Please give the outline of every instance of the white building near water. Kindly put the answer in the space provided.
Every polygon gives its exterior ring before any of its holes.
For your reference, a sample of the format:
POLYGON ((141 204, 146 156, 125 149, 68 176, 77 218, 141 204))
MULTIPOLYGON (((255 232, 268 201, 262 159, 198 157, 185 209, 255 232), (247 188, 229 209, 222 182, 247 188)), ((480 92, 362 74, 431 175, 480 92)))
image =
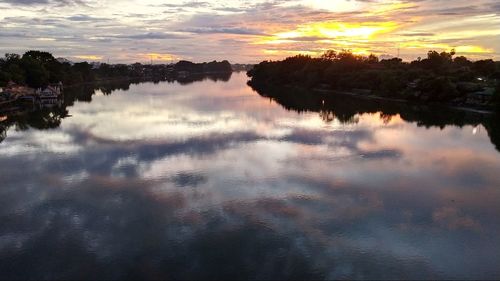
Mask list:
POLYGON ((44 89, 39 88, 36 92, 37 95, 40 101, 40 103, 45 104, 57 104, 59 101, 62 93, 63 87, 63 86, 62 82, 58 82, 60 83, 50 85, 44 89))
POLYGON ((45 96, 54 96, 59 97, 61 94, 63 89, 63 85, 62 82, 60 82, 56 84, 52 84, 48 86, 44 89, 41 88, 37 89, 36 94, 40 96, 40 97, 45 96))

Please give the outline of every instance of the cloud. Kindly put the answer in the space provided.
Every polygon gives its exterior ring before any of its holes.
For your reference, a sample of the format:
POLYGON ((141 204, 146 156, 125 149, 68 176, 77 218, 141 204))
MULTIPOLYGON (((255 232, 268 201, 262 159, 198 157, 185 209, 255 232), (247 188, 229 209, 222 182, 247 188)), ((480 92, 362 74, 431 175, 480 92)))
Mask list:
POLYGON ((220 27, 208 27, 206 28, 200 27, 196 28, 187 28, 179 31, 186 32, 202 34, 216 34, 220 33, 225 34, 249 35, 264 35, 266 34, 259 30, 244 28, 220 27))
POLYGON ((283 1, 180 1, 156 4, 146 3, 137 3, 133 5, 126 1, 66 0, 59 1, 51 0, 0 0, 6 11, 3 20, 0 16, 4 37, 12 38, 0 47, 1 52, 24 52, 23 46, 51 50, 58 56, 73 56, 83 53, 95 53, 105 58, 114 57, 117 62, 132 62, 142 53, 169 53, 177 57, 190 58, 198 61, 228 59, 234 62, 257 62, 267 59, 276 59, 303 52, 312 55, 318 55, 326 49, 341 49, 348 48, 359 53, 394 54, 399 44, 403 58, 412 59, 424 55, 430 49, 459 49, 473 58, 499 57, 500 43, 492 39, 500 35, 494 26, 500 24, 499 7, 497 1, 481 0, 472 3, 464 1, 354 1, 340 0, 335 3, 305 0, 283 1), (35 38, 54 38, 54 42, 40 42, 35 38), (382 32, 379 27, 389 23, 393 24, 382 32), (294 34, 299 33, 283 39, 283 34, 294 34))
POLYGON ((78 15, 74 15, 67 18, 68 20, 78 22, 90 22, 90 21, 94 22, 101 21, 105 21, 109 19, 104 18, 100 18, 87 15, 79 14, 78 15))
POLYGON ((0 0, 0 3, 5 3, 16 6, 35 6, 50 5, 54 5, 60 7, 70 5, 87 5, 88 1, 82 0, 0 0))
MULTIPOLYGON (((460 128, 453 126, 426 128, 403 122, 395 114, 393 122, 381 123, 379 102, 352 100, 335 98, 338 109, 317 115, 324 107, 321 103, 302 114, 281 110, 277 104, 257 95, 245 86, 246 77, 243 73, 227 83, 161 84, 121 85, 128 90, 109 96, 97 95, 91 105, 81 102, 68 109, 71 116, 59 128, 46 131, 11 129, 0 153, 0 176, 2 180, 0 214, 0 276, 7 278, 50 278, 67 279, 89 275, 112 279, 123 279, 131 276, 184 279, 214 278, 287 279, 387 279, 394 275, 415 279, 482 279, 499 273, 497 252, 498 234, 499 199, 497 169, 499 160, 485 134, 472 136, 470 127, 460 128), (221 119, 223 125, 212 127, 212 133, 200 130, 221 119), (354 114, 360 118, 355 124, 337 122, 352 118, 354 114), (188 131, 180 137, 175 136, 179 124, 188 131), (138 132, 149 127, 153 134, 145 138, 138 132), (357 157, 331 162, 345 155, 357 157), (235 127, 230 125, 233 119, 242 120, 235 127), (463 255, 463 245, 468 245, 468 255, 463 255), (124 123, 122 116, 135 116, 124 123)), ((422 114, 410 110, 410 120, 420 120, 422 114)), ((391 115, 400 111, 390 107, 391 115)))
POLYGON ((130 34, 112 35, 106 36, 109 38, 131 39, 135 40, 150 39, 187 39, 188 37, 184 35, 181 35, 177 33, 154 32, 148 32, 150 33, 134 34, 130 34))
POLYGON ((401 36, 414 37, 430 37, 435 35, 435 33, 423 32, 412 32, 408 33, 403 33, 397 34, 401 36))
POLYGON ((433 218, 435 222, 443 226, 453 229, 479 230, 481 225, 477 222, 471 217, 466 215, 461 214, 460 211, 455 208, 449 207, 444 207, 438 210, 433 213, 433 218))
POLYGON ((179 3, 175 4, 171 3, 166 3, 158 5, 155 6, 159 7, 176 8, 196 8, 205 7, 209 7, 212 5, 208 2, 200 1, 189 1, 187 2, 179 3))
POLYGON ((0 0, 0 3, 6 3, 14 5, 39 5, 48 4, 49 2, 49 0, 0 0))

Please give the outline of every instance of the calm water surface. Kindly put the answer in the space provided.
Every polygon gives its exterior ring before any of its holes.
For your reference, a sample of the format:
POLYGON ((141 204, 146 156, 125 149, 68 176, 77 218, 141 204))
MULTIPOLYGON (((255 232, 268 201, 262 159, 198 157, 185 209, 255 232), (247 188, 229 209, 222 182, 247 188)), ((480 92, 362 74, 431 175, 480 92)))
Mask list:
POLYGON ((0 278, 251 278, 255 279, 298 278, 391 278, 402 279, 441 278, 500 278, 500 155, 491 139, 491 131, 480 123, 436 126, 425 126, 417 120, 411 122, 397 114, 365 113, 339 119, 332 110, 319 112, 287 110, 275 101, 261 96, 246 85, 246 75, 234 73, 229 81, 206 80, 193 83, 144 83, 113 91, 96 90, 94 95, 73 100, 62 118, 48 114, 40 126, 15 124, 6 127, 0 146, 0 278))

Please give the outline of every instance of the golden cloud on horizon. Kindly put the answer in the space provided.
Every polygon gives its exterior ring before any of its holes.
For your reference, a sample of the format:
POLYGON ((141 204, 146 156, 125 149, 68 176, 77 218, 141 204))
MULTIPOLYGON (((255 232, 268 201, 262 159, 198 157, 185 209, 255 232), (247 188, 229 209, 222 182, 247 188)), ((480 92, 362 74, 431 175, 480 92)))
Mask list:
POLYGON ((393 13, 399 12, 402 10, 404 10, 417 7, 418 6, 414 3, 399 1, 389 2, 379 1, 377 6, 373 11, 369 12, 366 14, 367 16, 376 15, 385 15, 393 13))
POLYGON ((141 60, 149 60, 166 61, 180 60, 181 58, 172 54, 164 53, 146 53, 144 54, 139 54, 139 55, 141 58, 141 60))
POLYGON ((432 50, 430 49, 437 50, 450 50, 454 49, 457 53, 476 54, 485 54, 494 53, 494 50, 486 48, 480 46, 470 45, 452 46, 447 44, 439 43, 424 43, 416 41, 411 41, 407 42, 403 42, 399 45, 403 48, 410 49, 425 49, 432 50))
MULTIPOLYGON (((407 23, 399 23, 395 21, 373 22, 349 22, 328 21, 324 22, 315 22, 299 25, 292 30, 279 32, 269 36, 260 37, 252 44, 257 45, 268 45, 260 51, 265 55, 275 57, 280 57, 288 55, 304 54, 313 56, 317 56, 329 49, 333 49, 339 51, 344 49, 360 55, 368 55, 372 53, 379 55, 383 54, 394 55, 402 53, 404 58, 423 56, 430 50, 443 51, 449 51, 453 49, 459 54, 469 55, 473 58, 480 58, 476 56, 494 54, 496 50, 477 44, 459 44, 455 45, 438 42, 443 38, 448 38, 447 33, 438 33, 420 38, 411 38, 405 35, 401 36, 393 32, 404 28, 411 30, 407 23)), ((468 31, 464 36, 472 37, 468 31)))
POLYGON ((390 32, 397 28, 398 25, 394 22, 369 22, 351 23, 332 21, 326 22, 316 22, 298 26, 295 30, 275 34, 272 38, 294 40, 294 39, 309 38, 335 39, 339 38, 360 39, 369 39, 378 34, 390 32))
POLYGON ((252 44, 259 45, 268 45, 273 46, 300 43, 304 44, 311 43, 316 45, 316 50, 311 50, 304 52, 297 50, 290 50, 279 48, 271 48, 262 50, 266 54, 288 54, 306 53, 310 55, 318 55, 325 50, 330 49, 348 49, 358 54, 368 54, 370 49, 363 47, 372 40, 374 40, 376 36, 388 33, 398 28, 398 24, 392 21, 382 22, 361 22, 357 23, 349 22, 327 21, 325 22, 313 22, 297 26, 294 30, 280 32, 269 36, 261 37, 252 44))
POLYGON ((298 50, 282 50, 270 49, 267 49, 263 50, 263 53, 269 55, 285 54, 288 55, 303 55, 316 56, 320 54, 321 52, 316 51, 298 50))
POLYGON ((77 55, 72 57, 85 60, 102 60, 103 58, 103 56, 95 55, 77 55))

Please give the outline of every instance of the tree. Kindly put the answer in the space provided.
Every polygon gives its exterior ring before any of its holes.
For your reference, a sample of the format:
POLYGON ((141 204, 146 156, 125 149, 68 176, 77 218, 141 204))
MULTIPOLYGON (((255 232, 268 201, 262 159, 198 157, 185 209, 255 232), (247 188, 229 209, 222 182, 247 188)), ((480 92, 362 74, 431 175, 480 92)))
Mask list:
POLYGON ((21 63, 20 56, 16 54, 11 54, 7 53, 4 58, 0 58, 0 85, 3 86, 7 84, 11 80, 17 83, 24 83, 24 79, 25 75, 24 71, 19 64, 21 63))
POLYGON ((394 69, 395 68, 399 68, 403 63, 401 58, 393 58, 389 59, 384 59, 379 62, 386 68, 394 69))
POLYGON ((487 60, 482 60, 474 62, 473 67, 474 71, 479 75, 487 77, 491 75, 495 72, 496 68, 495 62, 493 60, 489 59, 487 60))
POLYGON ((329 60, 334 60, 337 58, 337 54, 336 51, 332 50, 327 50, 321 57, 322 59, 329 60))
POLYGON ((22 66, 25 72, 25 81, 27 85, 33 88, 38 88, 43 87, 48 85, 49 81, 49 73, 40 62, 30 57, 22 58, 22 66))
POLYGON ((87 62, 82 62, 80 63, 75 63, 72 68, 73 68, 74 71, 80 74, 84 82, 86 82, 94 80, 94 77, 92 71, 92 66, 87 62))
POLYGON ((462 67, 471 66, 472 64, 473 63, 466 58, 467 57, 462 56, 458 56, 453 60, 454 64, 460 67, 462 67))
POLYGON ((23 55, 23 59, 28 58, 35 60, 39 62, 44 65, 54 61, 56 61, 56 60, 51 53, 40 51, 36 51, 32 50, 27 52, 23 55))
POLYGON ((427 59, 423 60, 422 63, 424 67, 432 70, 436 72, 442 72, 448 68, 453 60, 453 56, 455 55, 455 51, 454 49, 450 52, 445 52, 437 53, 439 52, 433 50, 428 52, 427 57, 427 59))
POLYGON ((379 58, 373 54, 370 54, 367 59, 367 62, 370 64, 377 64, 379 62, 379 58))

